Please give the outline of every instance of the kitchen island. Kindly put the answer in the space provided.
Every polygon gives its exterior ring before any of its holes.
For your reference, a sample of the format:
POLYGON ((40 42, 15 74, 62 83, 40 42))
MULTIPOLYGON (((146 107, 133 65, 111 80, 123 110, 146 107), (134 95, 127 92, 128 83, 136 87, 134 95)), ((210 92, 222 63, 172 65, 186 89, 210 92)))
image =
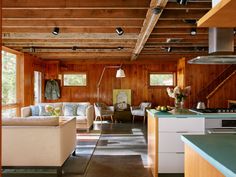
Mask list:
POLYGON ((221 177, 225 176, 228 177, 236 177, 236 134, 225 134, 211 135, 186 135, 182 136, 182 140, 184 141, 185 145, 185 177, 210 177, 208 176, 221 177))
POLYGON ((148 112, 148 161, 154 177, 158 177, 158 173, 184 173, 184 144, 181 140, 181 135, 202 135, 206 133, 206 126, 211 127, 209 120, 215 122, 213 123, 221 124, 221 118, 236 119, 236 114, 223 114, 219 113, 207 114, 201 114, 192 112, 188 110, 184 110, 181 112, 161 112, 151 109, 146 112, 148 112))

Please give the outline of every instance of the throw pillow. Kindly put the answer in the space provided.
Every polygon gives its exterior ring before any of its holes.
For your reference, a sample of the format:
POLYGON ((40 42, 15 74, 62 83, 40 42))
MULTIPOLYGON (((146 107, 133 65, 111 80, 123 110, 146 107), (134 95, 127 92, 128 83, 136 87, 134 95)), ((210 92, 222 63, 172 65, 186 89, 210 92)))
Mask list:
POLYGON ((40 105, 38 106, 39 108, 39 116, 50 116, 50 113, 48 112, 46 112, 45 107, 45 105, 40 105))
POLYGON ((39 106, 37 105, 33 106, 30 106, 31 112, 33 117, 34 116, 39 116, 39 106))
POLYGON ((77 110, 77 115, 80 116, 86 116, 86 110, 88 106, 89 105, 78 105, 77 110))
POLYGON ((76 108, 77 108, 76 104, 65 104, 64 107, 64 116, 76 116, 76 108))

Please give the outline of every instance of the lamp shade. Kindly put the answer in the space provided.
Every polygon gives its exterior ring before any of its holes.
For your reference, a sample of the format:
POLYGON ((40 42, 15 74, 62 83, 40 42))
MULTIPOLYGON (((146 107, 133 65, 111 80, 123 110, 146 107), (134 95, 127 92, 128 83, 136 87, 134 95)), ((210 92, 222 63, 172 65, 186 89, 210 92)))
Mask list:
POLYGON ((126 76, 125 75, 124 70, 123 70, 120 68, 119 68, 116 73, 116 77, 118 78, 122 78, 126 76))

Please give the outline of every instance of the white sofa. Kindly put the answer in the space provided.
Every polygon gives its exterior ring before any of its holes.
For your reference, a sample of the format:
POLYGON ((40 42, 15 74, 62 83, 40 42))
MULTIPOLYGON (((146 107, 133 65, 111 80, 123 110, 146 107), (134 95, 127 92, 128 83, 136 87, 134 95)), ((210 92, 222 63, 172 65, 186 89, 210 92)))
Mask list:
MULTIPOLYGON (((56 103, 41 103, 38 105, 50 105, 54 107, 60 107, 61 109, 61 115, 58 117, 66 119, 67 118, 71 118, 75 117, 76 119, 76 128, 79 129, 86 129, 87 131, 92 127, 94 119, 94 109, 93 105, 92 105, 88 102, 60 102, 56 103), (85 105, 87 106, 86 110, 86 114, 81 116, 76 115, 72 116, 65 116, 64 113, 64 107, 67 103, 68 106, 68 104, 85 105)), ((26 107, 22 107, 21 110, 21 117, 34 117, 36 116, 32 116, 31 107, 32 106, 28 106, 26 107)))
POLYGON ((58 176, 62 175, 61 174, 61 167, 65 161, 75 149, 76 145, 76 122, 75 118, 71 119, 61 120, 57 117, 52 117, 48 118, 13 118, 3 119, 2 134, 2 164, 3 168, 16 167, 46 167, 57 168, 58 176))

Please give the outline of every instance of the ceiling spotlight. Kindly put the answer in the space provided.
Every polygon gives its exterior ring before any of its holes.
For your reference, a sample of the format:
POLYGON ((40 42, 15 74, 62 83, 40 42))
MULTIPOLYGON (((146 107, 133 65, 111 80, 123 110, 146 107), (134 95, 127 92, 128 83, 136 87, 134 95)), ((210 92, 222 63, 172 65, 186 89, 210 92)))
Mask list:
POLYGON ((194 36, 198 33, 197 32, 196 28, 192 28, 190 32, 190 35, 194 36))
POLYGON ((121 27, 117 27, 116 29, 116 33, 119 35, 123 35, 124 32, 122 28, 121 27))
POLYGON ((234 28, 233 31, 234 37, 236 34, 236 28, 234 28))
POLYGON ((188 0, 176 0, 177 3, 181 5, 187 5, 188 0))
POLYGON ((30 47, 29 50, 31 53, 35 53, 35 47, 30 47))
POLYGON ((167 50, 168 53, 172 51, 172 48, 170 47, 168 47, 167 50))
POLYGON ((161 13, 162 9, 162 7, 156 7, 152 9, 153 14, 157 15, 157 14, 161 13))
POLYGON ((54 27, 53 32, 52 30, 52 34, 57 35, 58 35, 60 30, 59 27, 54 27))
POLYGON ((120 46, 116 48, 118 49, 116 50, 120 50, 119 51, 125 48, 120 46))

